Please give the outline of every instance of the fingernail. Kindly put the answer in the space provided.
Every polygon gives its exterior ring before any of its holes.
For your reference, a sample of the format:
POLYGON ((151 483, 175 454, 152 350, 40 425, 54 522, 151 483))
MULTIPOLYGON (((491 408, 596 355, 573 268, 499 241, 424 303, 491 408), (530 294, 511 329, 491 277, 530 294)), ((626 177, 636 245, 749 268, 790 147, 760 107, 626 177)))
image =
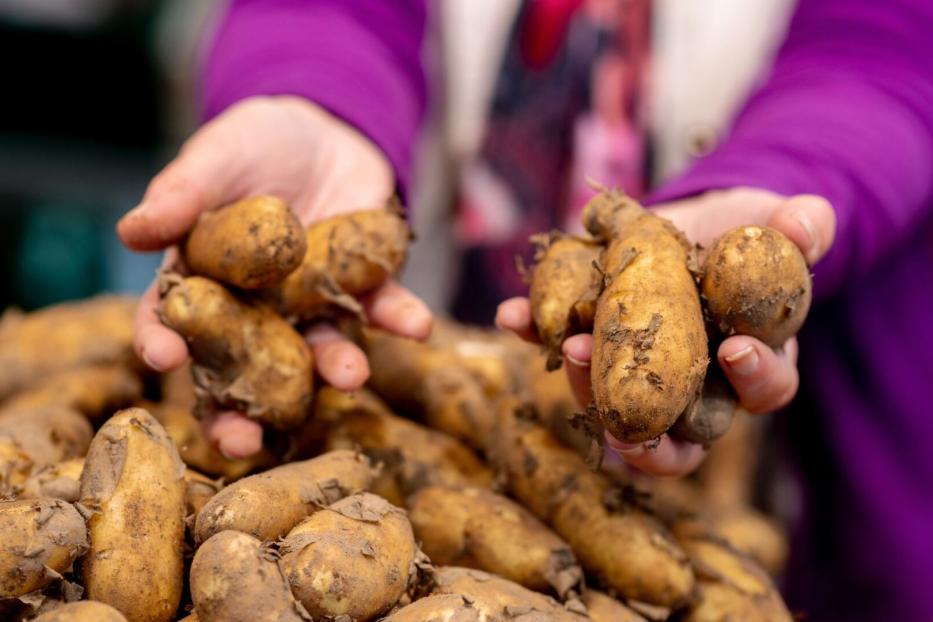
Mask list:
POLYGON ((645 445, 641 443, 626 443, 618 440, 607 432, 605 434, 607 443, 616 453, 628 457, 633 457, 644 453, 645 449, 645 445))
POLYGON ((567 361, 571 364, 577 367, 588 367, 589 363, 585 362, 574 357, 568 354, 565 354, 567 361))
POLYGON ((808 260, 813 260, 812 256, 815 251, 815 243, 816 239, 814 226, 808 214, 803 211, 798 211, 794 213, 793 217, 800 225, 804 230, 807 236, 806 247, 804 254, 808 260))
POLYGON ((161 366, 156 363, 146 350, 142 350, 141 355, 143 360, 147 366, 155 371, 159 372, 163 372, 164 370, 161 366))
POLYGON ((147 207, 145 203, 143 203, 128 211, 120 220, 125 220, 139 217, 145 214, 147 210, 147 207))
POLYGON ((753 374, 757 369, 759 362, 759 357, 753 346, 747 346, 747 347, 725 358, 725 360, 731 370, 741 376, 748 376, 753 374))

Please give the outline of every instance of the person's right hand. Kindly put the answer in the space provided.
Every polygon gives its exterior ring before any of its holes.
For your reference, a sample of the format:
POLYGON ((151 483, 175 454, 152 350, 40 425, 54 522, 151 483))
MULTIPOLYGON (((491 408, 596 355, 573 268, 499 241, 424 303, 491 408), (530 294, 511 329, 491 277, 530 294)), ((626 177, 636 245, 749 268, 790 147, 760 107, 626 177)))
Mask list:
MULTIPOLYGON (((174 245, 183 239, 201 213, 253 195, 272 194, 287 202, 305 225, 338 213, 367 208, 381 208, 396 189, 392 167, 381 151, 362 134, 307 100, 288 96, 250 98, 236 104, 199 130, 185 143, 177 157, 151 181, 139 206, 127 213, 118 224, 118 234, 125 245, 134 251, 168 250, 166 261, 175 259, 174 245)), ((316 370, 326 382, 342 390, 353 390, 362 386, 370 374, 365 353, 327 324, 317 324, 305 335, 314 353, 316 370)), ((433 319, 429 310, 418 298, 392 280, 361 301, 371 323, 403 336, 424 340, 430 333, 433 319)), ((159 302, 156 282, 152 283, 142 298, 136 316, 135 350, 152 369, 162 372, 182 366, 188 356, 185 340, 159 322, 156 311, 159 302)), ((261 425, 239 413, 221 412, 205 419, 207 434, 229 458, 247 457, 259 451, 263 442, 261 425)))

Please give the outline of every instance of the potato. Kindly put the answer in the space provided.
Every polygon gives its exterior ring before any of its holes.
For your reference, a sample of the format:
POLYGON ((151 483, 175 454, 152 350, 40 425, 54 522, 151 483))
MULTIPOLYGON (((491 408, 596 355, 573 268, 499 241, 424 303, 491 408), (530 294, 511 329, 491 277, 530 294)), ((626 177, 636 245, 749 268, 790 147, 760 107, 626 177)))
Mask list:
POLYGON ((174 442, 183 461, 195 469, 210 475, 221 477, 228 481, 235 481, 250 472, 272 463, 273 459, 267 448, 248 458, 230 459, 224 456, 206 437, 199 421, 192 413, 190 407, 177 406, 173 403, 162 402, 151 406, 151 413, 158 419, 174 442))
POLYGON ((588 332, 592 329, 597 299, 602 289, 602 274, 595 268, 603 247, 589 240, 557 233, 534 235, 531 240, 537 247, 534 266, 531 276, 529 296, 533 320, 539 336, 548 353, 547 371, 557 370, 562 365, 562 344, 565 338, 580 332, 588 332))
POLYGON ((191 469, 186 469, 184 475, 186 490, 185 498, 186 502, 186 517, 195 517, 212 497, 222 488, 221 483, 191 469))
POLYGON ((604 475, 592 471, 577 453, 560 445, 546 429, 515 415, 523 412, 513 403, 505 402, 500 409, 501 429, 493 455, 507 482, 508 489, 522 504, 547 523, 568 542, 585 570, 596 576, 610 588, 625 598, 667 607, 678 607, 687 600, 693 586, 694 578, 684 553, 657 518, 619 494, 604 475))
POLYGON ((404 512, 376 495, 362 493, 347 497, 310 516, 291 530, 281 545, 282 559, 280 565, 294 595, 314 619, 333 619, 343 615, 348 619, 363 622, 374 619, 391 608, 417 579, 419 554, 409 522, 404 512))
POLYGON ((491 486, 493 478, 491 471, 467 448, 447 435, 394 415, 372 394, 364 390, 350 395, 325 386, 318 394, 317 414, 319 418, 336 421, 327 433, 326 446, 329 450, 359 448, 377 464, 383 465, 381 470, 370 489, 397 505, 403 505, 407 496, 425 485, 436 484, 491 486))
POLYGON ((432 589, 433 594, 459 595, 468 601, 485 616, 479 619, 496 620, 511 620, 533 622, 541 621, 556 622, 583 622, 588 619, 581 605, 578 611, 566 609, 550 597, 529 590, 517 584, 499 577, 478 570, 456 567, 441 567, 436 570, 435 576, 436 586, 432 589))
POLYGON ((601 592, 591 589, 586 591, 583 600, 590 618, 595 622, 646 622, 644 617, 620 602, 601 592))
POLYGON ((143 390, 142 381, 136 373, 124 365, 114 364, 87 365, 50 374, 33 387, 17 394, 3 404, 2 411, 13 411, 48 406, 60 406, 72 409, 92 418, 108 416, 117 410, 128 406, 140 399, 143 390))
POLYGON ((134 298, 114 296, 99 296, 87 300, 57 305, 24 315, 5 313, 0 324, 0 387, 0 400, 37 383, 47 376, 59 371, 87 365, 136 361, 132 350, 133 324, 136 302, 134 298))
POLYGON ((5 411, 0 415, 0 484, 16 486, 23 484, 31 469, 40 469, 48 465, 67 459, 84 455, 91 441, 92 429, 85 417, 72 410, 57 406, 48 406, 25 410, 5 411))
POLYGON ((741 334, 755 337, 775 348, 781 347, 785 341, 797 333, 805 320, 811 303, 812 285, 808 266, 798 247, 783 234, 771 228, 759 226, 744 226, 732 229, 717 239, 709 251, 703 264, 702 291, 711 319, 724 335, 741 334))
POLYGON ((203 408, 227 408, 242 411, 249 416, 278 429, 289 429, 300 425, 306 417, 312 396, 313 358, 310 349, 302 336, 275 312, 263 305, 252 305, 238 300, 220 284, 202 277, 179 278, 176 274, 164 277, 161 317, 164 324, 180 333, 187 342, 194 362, 192 369, 203 408))
POLYGON ((729 544, 733 549, 750 557, 754 560, 772 576, 780 575, 786 564, 789 553, 789 547, 787 535, 782 527, 774 520, 750 508, 736 507, 728 509, 722 509, 712 512, 709 518, 711 533, 729 544))
POLYGON ((409 503, 411 524, 424 552, 435 564, 471 567, 493 573, 530 589, 543 592, 552 591, 562 599, 582 592, 583 574, 569 546, 523 507, 503 496, 482 488, 462 488, 431 486, 416 493, 409 503))
POLYGON ((734 550, 723 542, 690 533, 683 535, 678 532, 678 537, 689 555, 698 577, 697 587, 698 597, 685 614, 684 619, 693 622, 718 622, 724 620, 738 620, 753 622, 789 622, 793 619, 776 589, 766 573, 747 557, 734 550))
POLYGON ((300 266, 278 285, 263 292, 264 297, 272 301, 283 316, 308 320, 328 313, 335 305, 361 314, 362 308, 354 297, 371 291, 399 272, 406 258, 410 234, 407 224, 401 215, 397 201, 391 201, 387 209, 364 210, 337 215, 314 223, 307 229, 307 251, 300 266))
POLYGON ((99 429, 90 446, 81 479, 81 504, 92 512, 88 520, 90 549, 82 564, 83 581, 88 598, 106 603, 121 611, 130 622, 171 621, 180 602, 183 579, 183 555, 185 504, 184 466, 173 443, 161 425, 145 410, 133 408, 118 412, 99 429))
POLYGON ((366 490, 371 483, 373 474, 367 458, 353 451, 340 449, 306 461, 290 463, 240 480, 222 489, 207 503, 198 515, 195 526, 195 538, 197 542, 205 542, 213 535, 225 530, 236 530, 253 535, 263 541, 274 540, 286 535, 293 527, 310 514, 346 496, 366 490))
POLYGON ((19 597, 44 587, 71 569, 72 563, 88 549, 88 540, 84 519, 72 505, 57 499, 40 498, 36 499, 0 502, 0 582, 0 599, 19 597))
POLYGON ((368 384, 398 411, 415 413, 430 426, 451 435, 476 449, 483 449, 495 428, 494 412, 480 382, 452 351, 394 336, 381 331, 371 330, 366 333, 366 351, 370 362, 371 376, 368 384))
POLYGON ((707 338, 697 289, 688 265, 691 248, 683 235, 667 220, 650 213, 619 192, 609 191, 600 194, 587 205, 582 216, 584 224, 591 234, 609 243, 603 259, 606 286, 597 302, 594 322, 592 364, 591 369, 595 410, 607 430, 618 439, 631 443, 653 440, 668 430, 699 392, 708 363, 707 338))
POLYGON ((78 501, 80 494, 80 479, 84 464, 84 458, 71 458, 42 468, 29 477, 24 483, 18 497, 23 498, 32 498, 45 497, 59 499, 72 503, 78 501))
POLYGON ((284 202, 274 196, 255 196, 214 210, 201 213, 182 247, 184 262, 193 274, 204 276, 223 283, 244 289, 260 289, 276 285, 300 266, 307 249, 304 230, 297 217, 284 202))
POLYGON ((227 530, 218 533, 202 544, 195 554, 190 570, 190 589, 198 620, 202 622, 302 622, 307 619, 300 605, 295 601, 277 563, 278 555, 268 544, 242 532, 227 530))
POLYGON ((35 618, 33 622, 127 622, 126 618, 119 611, 104 603, 92 601, 75 601, 56 608, 35 618))
POLYGON ((698 444, 708 445, 726 434, 731 426, 736 411, 738 407, 734 391, 717 364, 711 366, 707 371, 701 395, 696 398, 674 424, 671 431, 676 437, 698 444))
MULTIPOLYGON (((438 594, 425 597, 397 610, 385 618, 383 622, 486 622, 490 620, 483 609, 475 606, 475 602, 457 594, 438 594)), ((518 619, 513 615, 508 619, 518 619)))

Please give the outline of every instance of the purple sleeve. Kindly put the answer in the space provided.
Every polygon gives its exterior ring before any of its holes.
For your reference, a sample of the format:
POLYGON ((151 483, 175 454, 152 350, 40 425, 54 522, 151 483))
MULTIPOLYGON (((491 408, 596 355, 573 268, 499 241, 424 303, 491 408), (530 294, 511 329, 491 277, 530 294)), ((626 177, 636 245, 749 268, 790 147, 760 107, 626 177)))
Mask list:
POLYGON ((425 81, 421 63, 421 49, 426 17, 425 0, 231 0, 218 26, 204 65, 202 93, 203 114, 208 120, 239 100, 252 96, 284 94, 303 96, 329 110, 369 137, 386 155, 394 167, 400 190, 407 187, 411 166, 412 148, 425 103, 425 81))
POLYGON ((697 162, 685 175, 659 190, 653 201, 687 197, 710 189, 744 186, 759 187, 787 195, 805 193, 824 195, 833 205, 838 219, 836 243, 815 271, 817 292, 821 297, 833 293, 860 276, 917 230, 917 225, 930 218, 933 199, 933 2, 926 0, 801 0, 786 40, 763 87, 750 99, 734 124, 730 137, 713 153, 697 162))

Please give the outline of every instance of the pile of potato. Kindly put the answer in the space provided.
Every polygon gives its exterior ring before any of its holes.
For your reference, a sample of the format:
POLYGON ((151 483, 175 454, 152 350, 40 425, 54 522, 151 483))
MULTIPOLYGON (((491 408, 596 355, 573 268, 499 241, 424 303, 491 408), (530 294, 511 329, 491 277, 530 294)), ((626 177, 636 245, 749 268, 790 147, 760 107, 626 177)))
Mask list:
MULTIPOLYGON (((716 468, 716 452, 752 443, 747 424, 737 425, 714 449, 706 475, 691 481, 661 482, 641 478, 610 462, 593 471, 583 456, 592 440, 570 424, 578 410, 562 372, 545 372, 547 356, 512 337, 442 322, 425 345, 363 327, 353 332, 370 359, 372 378, 368 388, 350 394, 315 385, 310 351, 298 331, 302 323, 324 317, 364 318, 358 299, 401 269, 410 233, 395 211, 353 213, 317 224, 304 235, 286 206, 265 196, 205 215, 185 244, 179 271, 165 275, 160 317, 187 339, 193 357, 191 368, 161 376, 146 371, 131 354, 133 300, 104 297, 3 318, 0 330, 0 471, 0 619, 56 621, 274 621, 391 622, 751 620, 791 620, 771 578, 782 569, 787 548, 782 531, 749 506, 741 468, 716 468), (266 450, 247 460, 228 460, 210 444, 197 418, 211 408, 237 408, 266 425, 266 450)), ((606 292, 591 296, 598 323, 606 292)))

